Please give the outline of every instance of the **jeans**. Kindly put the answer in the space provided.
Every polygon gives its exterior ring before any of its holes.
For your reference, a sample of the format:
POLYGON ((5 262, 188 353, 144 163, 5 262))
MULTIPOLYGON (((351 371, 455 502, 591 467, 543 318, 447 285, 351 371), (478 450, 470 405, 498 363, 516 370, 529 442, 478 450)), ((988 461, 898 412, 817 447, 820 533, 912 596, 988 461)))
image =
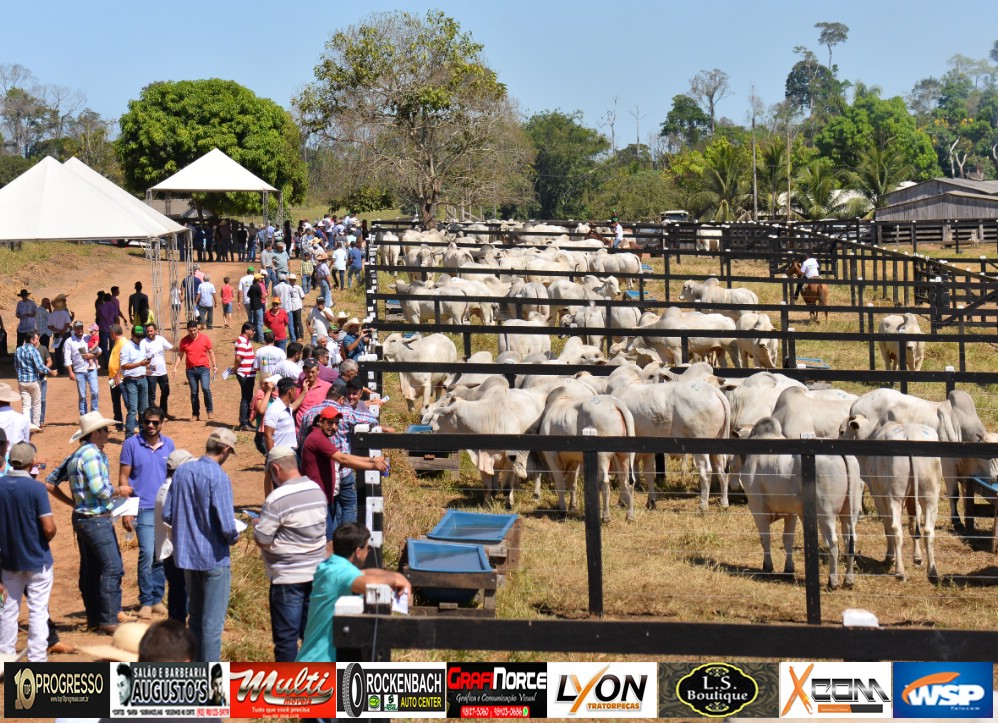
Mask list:
POLYGON ((311 272, 307 274, 303 272, 300 279, 303 292, 307 295, 310 291, 312 287, 312 277, 311 272))
POLYGON ((205 571, 197 570, 184 570, 188 594, 189 616, 189 627, 196 640, 196 653, 194 662, 215 662, 221 660, 221 638, 227 612, 231 586, 231 568, 227 566, 205 571))
POLYGON ((210 371, 208 367, 189 367, 186 371, 188 382, 190 386, 192 410, 193 416, 200 417, 200 401, 198 395, 198 385, 200 384, 204 397, 206 410, 209 415, 213 413, 213 403, 210 385, 210 371))
POLYGON ((22 405, 22 413, 30 425, 40 425, 41 421, 41 390, 39 382, 18 382, 18 386, 22 405))
POLYGON ((76 534, 80 555, 79 587, 85 608, 88 628, 100 625, 114 625, 118 623, 117 616, 121 609, 121 582, 123 574, 122 560, 114 528, 110 517, 87 517, 74 512, 72 518, 73 527, 76 534))
POLYGON ((344 279, 345 271, 344 269, 334 270, 333 273, 337 275, 338 279, 338 288, 343 289, 347 288, 344 279))
POLYGON ((47 377, 42 377, 39 382, 40 394, 41 394, 40 417, 38 424, 43 425, 45 421, 46 410, 47 392, 48 381, 47 377))
POLYGON ((198 313, 202 323, 204 323, 208 329, 213 328, 213 306, 198 305, 198 313))
POLYGON ((352 469, 347 476, 341 477, 339 484, 339 491, 334 499, 335 505, 334 530, 347 523, 356 522, 357 518, 357 505, 356 476, 352 469))
POLYGON ((347 284, 348 288, 352 286, 352 280, 356 277, 359 283, 361 281, 363 269, 360 268, 350 267, 348 271, 347 280, 347 284))
POLYGON ((276 339, 274 343, 276 347, 286 351, 288 343, 288 338, 283 339, 277 340, 276 339))
POLYGON ((166 374, 158 376, 146 376, 148 406, 153 406, 157 404, 156 399, 156 391, 158 386, 160 394, 158 406, 163 410, 164 416, 168 414, 168 401, 170 394, 169 378, 166 374))
POLYGON ((240 426, 250 426, 250 415, 252 399, 255 389, 255 375, 245 376, 237 374, 236 377, 240 386, 241 395, 239 413, 239 422, 240 426))
POLYGON ((29 615, 28 622, 27 657, 28 662, 47 662, 49 630, 49 616, 48 607, 53 581, 53 568, 49 566, 38 572, 2 570, 2 582, 7 592, 7 597, 0 613, 0 654, 14 654, 18 633, 18 619, 22 595, 26 598, 29 615))
POLYGON ((312 589, 312 581, 288 584, 270 584, 269 599, 275 662, 294 662, 298 654, 299 640, 303 640, 307 622, 309 600, 312 589))
POLYGON ((127 411, 125 423, 125 435, 126 439, 134 434, 139 421, 139 417, 148 405, 147 393, 148 389, 145 376, 141 377, 124 377, 122 384, 122 391, 127 411))
POLYGON ((124 423, 124 417, 122 413, 122 385, 120 384, 111 388, 111 398, 113 414, 113 417, 116 422, 119 429, 123 429, 124 423))
POLYGON ((331 308, 332 302, 332 297, 328 279, 323 278, 319 280, 319 295, 324 298, 326 307, 331 308))
POLYGON ((264 337, 264 330, 263 321, 264 313, 263 308, 251 311, 253 316, 251 320, 255 327, 256 333, 256 337, 255 341, 259 343, 263 343, 264 337))
POLYGON ((106 369, 111 349, 113 345, 111 341, 110 331, 105 331, 101 330, 99 333, 99 347, 101 351, 100 358, 100 365, 106 369))
POLYGON ((292 341, 302 341, 304 337, 304 330, 302 320, 302 309, 296 309, 291 312, 291 324, 289 328, 292 334, 292 341))
POLYGON ((79 411, 81 416, 87 413, 87 402, 86 395, 88 386, 90 391, 90 411, 99 411, 99 394, 97 370, 96 369, 83 372, 75 372, 79 403, 79 411))
POLYGON ((187 625, 187 618, 188 602, 186 581, 184 571, 177 568, 171 556, 162 561, 166 580, 168 586, 167 598, 168 618, 187 625))
POLYGON ((154 559, 154 509, 140 509, 135 521, 135 527, 139 550, 138 561, 138 581, 140 606, 151 606, 162 603, 165 591, 165 573, 162 562, 154 559))
POLYGON ((244 302, 243 307, 245 311, 247 322, 253 323, 253 313, 250 304, 244 302))

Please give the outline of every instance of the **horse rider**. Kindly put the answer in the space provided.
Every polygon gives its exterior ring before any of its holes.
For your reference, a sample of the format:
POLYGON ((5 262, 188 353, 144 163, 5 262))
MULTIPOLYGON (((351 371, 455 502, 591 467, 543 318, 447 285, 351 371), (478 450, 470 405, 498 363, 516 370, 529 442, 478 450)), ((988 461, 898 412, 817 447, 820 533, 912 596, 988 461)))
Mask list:
POLYGON ((798 284, 794 296, 794 300, 798 299, 804 287, 809 281, 820 279, 820 269, 819 264, 812 251, 806 255, 801 257, 798 261, 800 268, 802 278, 798 284))

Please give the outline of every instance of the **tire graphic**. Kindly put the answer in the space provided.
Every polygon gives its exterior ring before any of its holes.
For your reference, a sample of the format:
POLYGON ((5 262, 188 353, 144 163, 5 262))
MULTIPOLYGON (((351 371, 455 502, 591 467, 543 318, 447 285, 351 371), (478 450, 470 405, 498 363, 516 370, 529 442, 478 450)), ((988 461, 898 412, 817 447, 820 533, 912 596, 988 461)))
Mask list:
POLYGON ((346 668, 343 675, 343 684, 340 691, 341 701, 343 709, 350 717, 359 717, 366 708, 367 693, 362 669, 358 663, 349 663, 346 668))

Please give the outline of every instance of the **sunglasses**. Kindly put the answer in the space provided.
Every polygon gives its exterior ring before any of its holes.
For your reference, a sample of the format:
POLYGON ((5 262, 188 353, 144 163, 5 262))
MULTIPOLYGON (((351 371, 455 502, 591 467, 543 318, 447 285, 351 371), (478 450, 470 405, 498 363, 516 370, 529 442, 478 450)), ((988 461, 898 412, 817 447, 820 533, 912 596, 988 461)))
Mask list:
POLYGON ((142 421, 144 425, 152 425, 157 427, 161 425, 163 421, 159 420, 155 420, 147 419, 142 421))

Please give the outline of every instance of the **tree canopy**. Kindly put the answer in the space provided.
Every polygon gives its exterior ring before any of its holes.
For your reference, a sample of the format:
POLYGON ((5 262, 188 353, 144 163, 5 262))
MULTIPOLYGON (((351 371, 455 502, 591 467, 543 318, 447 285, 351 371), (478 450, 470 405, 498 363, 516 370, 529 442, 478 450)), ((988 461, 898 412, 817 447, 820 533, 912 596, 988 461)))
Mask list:
MULTIPOLYGON (((273 101, 256 96, 252 91, 233 81, 216 79, 152 83, 143 89, 138 99, 130 101, 128 110, 120 119, 120 134, 116 144, 126 187, 133 192, 143 192, 217 147, 254 174, 282 191, 286 202, 292 204, 301 203, 307 188, 307 168, 299 155, 300 133, 290 114, 273 101)), ((251 213, 259 210, 259 197, 254 194, 232 193, 228 194, 194 194, 195 205, 220 213, 251 213)))
POLYGON ((454 19, 434 10, 421 17, 401 11, 372 15, 359 24, 334 33, 314 71, 316 80, 293 101, 307 130, 361 157, 367 173, 359 182, 390 188, 402 200, 419 205, 425 226, 434 226, 440 202, 503 203, 522 192, 522 174, 529 165, 529 148, 521 134, 514 109, 506 89, 482 58, 483 48, 454 19))
POLYGON ((711 129, 711 119, 700 107, 693 98, 685 94, 673 96, 672 106, 660 130, 660 136, 670 139, 678 149, 696 147, 702 140, 706 138, 711 129))

